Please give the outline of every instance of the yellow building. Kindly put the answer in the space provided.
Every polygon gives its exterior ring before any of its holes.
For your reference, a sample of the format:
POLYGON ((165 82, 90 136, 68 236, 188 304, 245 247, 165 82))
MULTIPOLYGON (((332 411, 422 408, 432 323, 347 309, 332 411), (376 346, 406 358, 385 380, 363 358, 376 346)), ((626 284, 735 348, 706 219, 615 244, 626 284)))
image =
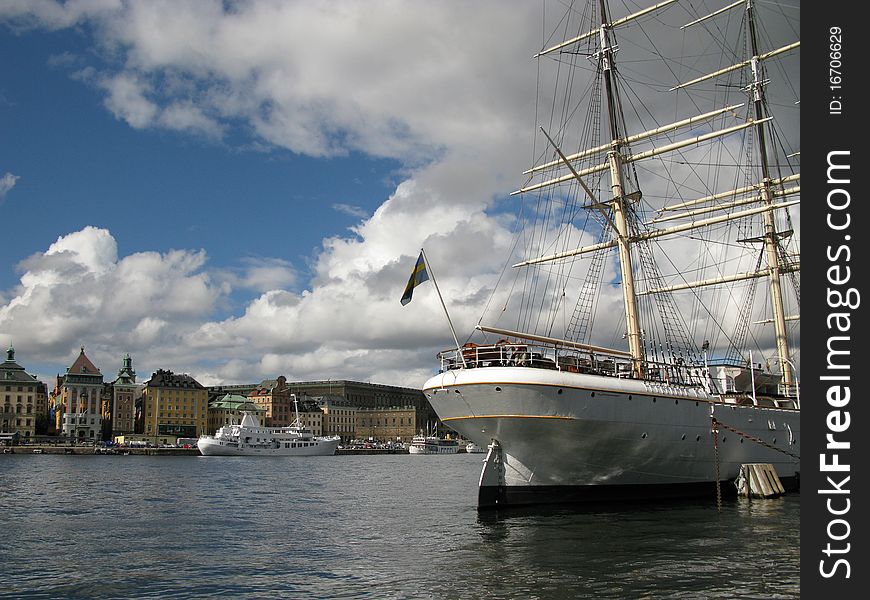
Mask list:
POLYGON ((178 437, 196 438, 208 432, 208 390, 188 374, 175 374, 167 370, 157 370, 144 385, 143 398, 144 435, 160 444, 174 444, 178 437))
POLYGON ((414 406, 407 406, 403 407, 365 408, 356 408, 356 422, 355 433, 357 438, 365 440, 371 438, 379 442, 396 441, 410 442, 416 433, 416 410, 414 406))
POLYGON ((40 382, 33 376, 26 373, 24 368, 16 363, 14 357, 15 352, 11 344, 6 353, 6 360, 0 364, 0 433, 13 435, 17 433, 20 438, 29 438, 35 434, 40 392, 40 382))
POLYGON ((299 420, 302 425, 311 431, 313 436, 319 436, 323 435, 323 429, 324 413, 314 399, 303 396, 299 398, 298 406, 299 414, 299 420))
POLYGON ((339 435, 344 442, 355 438, 356 407, 350 401, 338 396, 325 395, 325 396, 309 398, 319 406, 323 413, 322 422, 322 429, 323 435, 339 435))
POLYGON ((265 420, 264 425, 268 427, 283 427, 292 424, 295 419, 295 411, 292 397, 284 376, 280 376, 275 380, 265 380, 246 395, 249 400, 257 403, 265 412, 265 420))

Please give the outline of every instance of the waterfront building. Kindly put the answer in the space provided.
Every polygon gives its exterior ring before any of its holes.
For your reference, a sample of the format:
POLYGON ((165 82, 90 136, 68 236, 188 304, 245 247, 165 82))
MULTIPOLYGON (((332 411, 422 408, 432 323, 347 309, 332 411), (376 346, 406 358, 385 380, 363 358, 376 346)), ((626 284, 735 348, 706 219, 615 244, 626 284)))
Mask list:
POLYGON ((59 435, 62 430, 63 409, 62 390, 62 376, 56 375, 55 386, 49 394, 48 402, 49 404, 49 417, 52 422, 49 427, 53 429, 53 435, 59 435))
POLYGON ((227 394, 247 396, 254 390, 267 384, 271 381, 277 381, 275 380, 267 380, 260 383, 216 385, 216 386, 208 386, 209 402, 214 401, 227 394))
MULTIPOLYGON (((287 381, 283 375, 274 380, 266 380, 258 384, 241 384, 214 386, 209 388, 210 399, 214 400, 228 393, 250 396, 255 390, 272 387, 282 380, 286 386, 286 391, 282 386, 281 393, 287 395, 295 393, 300 399, 306 396, 313 397, 323 396, 342 397, 354 406, 360 408, 383 408, 413 406, 415 410, 415 422, 421 424, 438 422, 437 416, 425 396, 420 389, 345 380, 327 380, 296 382, 287 381)), ((265 400, 254 398, 259 404, 264 405, 265 400)), ((274 409, 272 415, 281 416, 274 409)), ((288 400, 292 408, 292 399, 288 400)))
POLYGON ((312 396, 336 396, 346 399, 353 406, 363 409, 370 409, 413 406, 415 410, 414 423, 437 422, 437 416, 425 396, 420 389, 345 380, 328 380, 324 381, 293 382, 287 384, 291 392, 312 396))
POLYGON ((188 374, 176 374, 171 371, 158 369, 144 385, 142 393, 143 433, 158 444, 174 444, 178 437, 196 438, 208 432, 208 390, 188 374))
POLYGON ((426 398, 420 389, 345 380, 328 380, 297 382, 289 382, 283 375, 273 380, 265 380, 258 384, 238 384, 210 387, 209 392, 212 402, 227 393, 245 395, 266 409, 267 424, 274 426, 290 425, 295 417, 293 410, 292 394, 296 394, 301 400, 308 397, 315 398, 340 399, 347 401, 340 406, 333 401, 318 404, 322 409, 323 435, 341 435, 344 440, 362 436, 362 431, 356 432, 356 425, 362 423, 363 415, 356 419, 356 409, 375 411, 366 414, 365 437, 383 437, 373 433, 372 426, 377 430, 379 416, 381 420, 381 428, 387 439, 398 437, 411 439, 421 424, 439 424, 437 416, 426 398), (414 412, 413 419, 406 414, 406 407, 412 407, 414 412), (397 431, 392 425, 395 416, 397 431))
POLYGON ((292 424, 295 418, 293 399, 285 377, 280 375, 276 380, 264 380, 255 388, 247 393, 247 398, 257 404, 265 411, 265 427, 283 427, 292 424))
POLYGON ((97 441, 101 439, 102 430, 101 417, 101 400, 103 388, 103 375, 87 356, 82 345, 79 355, 63 376, 58 376, 58 388, 55 393, 55 410, 59 413, 60 432, 62 436, 82 441, 97 441))
POLYGON ((328 436, 337 435, 341 437, 342 441, 349 441, 355 438, 355 424, 357 407, 350 401, 340 396, 326 395, 312 397, 311 400, 316 403, 323 413, 322 422, 322 435, 328 436))
POLYGON ((355 436, 360 439, 367 439, 371 438, 377 441, 395 441, 410 442, 416 433, 416 408, 410 405, 402 407, 369 408, 361 407, 356 410, 355 436))
POLYGON ((36 432, 37 415, 44 414, 39 412, 40 401, 39 397, 41 392, 40 383, 34 376, 26 373, 24 368, 15 362, 15 352, 11 343, 6 352, 6 360, 0 364, 0 409, 0 434, 7 434, 19 439, 33 436, 36 432))
POLYGON ((41 435, 48 434, 52 424, 49 422, 48 387, 44 382, 39 381, 37 384, 34 409, 36 421, 36 434, 41 435))
POLYGON ((245 396, 233 394, 227 394, 222 397, 208 403, 208 434, 214 435, 219 428, 228 425, 236 425, 241 424, 244 411, 254 414, 262 425, 264 421, 266 413, 265 409, 245 396))
POLYGON ((118 377, 111 383, 111 395, 110 416, 112 427, 112 436, 133 433, 135 429, 135 399, 140 387, 136 383, 136 373, 132 366, 132 360, 128 352, 123 360, 121 368, 118 372, 118 377))
POLYGON ((298 397, 299 419, 302 425, 311 430, 313 436, 323 436, 323 427, 324 413, 315 399, 304 396, 298 397))

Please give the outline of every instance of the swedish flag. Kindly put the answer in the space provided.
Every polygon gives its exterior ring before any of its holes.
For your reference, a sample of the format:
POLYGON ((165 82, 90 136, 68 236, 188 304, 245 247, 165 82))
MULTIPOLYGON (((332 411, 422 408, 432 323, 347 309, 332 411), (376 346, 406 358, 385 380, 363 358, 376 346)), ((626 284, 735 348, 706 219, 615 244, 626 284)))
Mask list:
POLYGON ((400 302, 403 306, 411 301, 414 288, 429 279, 422 250, 407 284, 400 302))

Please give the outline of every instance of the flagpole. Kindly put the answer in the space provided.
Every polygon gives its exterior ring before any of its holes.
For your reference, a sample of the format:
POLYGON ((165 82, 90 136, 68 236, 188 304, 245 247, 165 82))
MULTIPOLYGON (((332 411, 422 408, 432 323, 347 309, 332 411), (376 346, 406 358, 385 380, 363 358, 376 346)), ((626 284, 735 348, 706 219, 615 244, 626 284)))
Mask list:
POLYGON ((466 367, 466 363, 451 319, 445 303, 439 289, 435 276, 424 250, 421 247, 421 252, 428 272, 432 280, 435 287, 450 327, 457 349, 460 358, 462 362, 463 367, 466 367))

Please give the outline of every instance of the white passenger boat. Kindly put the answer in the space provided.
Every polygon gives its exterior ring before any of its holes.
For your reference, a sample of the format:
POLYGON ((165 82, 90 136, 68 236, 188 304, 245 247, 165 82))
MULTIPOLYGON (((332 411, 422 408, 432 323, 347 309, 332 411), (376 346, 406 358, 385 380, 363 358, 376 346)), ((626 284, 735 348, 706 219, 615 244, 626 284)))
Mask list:
POLYGON ((459 444, 458 440, 449 438, 442 438, 435 435, 427 435, 421 434, 413 437, 408 449, 410 454, 456 454, 459 448, 459 444))
MULTIPOLYGON (((785 27, 771 27, 760 17, 795 18, 755 0, 722 3, 662 1, 641 10, 627 1, 612 11, 605 0, 566 3, 564 12, 544 26, 543 42, 535 55, 540 84, 535 158, 517 195, 524 211, 517 220, 517 255, 505 257, 518 275, 500 278, 507 291, 494 290, 492 325, 477 325, 483 340, 440 353, 440 370, 422 388, 442 422, 489 450, 479 482, 479 508, 539 503, 634 500, 701 495, 712 497, 721 483, 735 480, 743 463, 771 463, 787 488, 797 487, 800 472, 799 313, 799 144, 797 85, 788 78, 797 74, 799 17, 785 27), (513 291, 523 296, 516 303, 505 300, 513 291), (793 113, 772 118, 772 109, 793 113)), ((419 263, 409 288, 431 277, 431 269, 419 263)))
POLYGON ((469 442, 465 447, 466 453, 482 453, 486 452, 486 448, 480 446, 473 442, 469 442))
POLYGON ((289 426, 275 428, 262 426, 256 415, 244 411, 241 424, 226 425, 220 428, 214 436, 201 436, 197 443, 197 447, 202 455, 209 456, 314 456, 333 455, 341 440, 339 436, 314 436, 311 430, 302 426, 298 417, 298 404, 296 421, 289 426))

